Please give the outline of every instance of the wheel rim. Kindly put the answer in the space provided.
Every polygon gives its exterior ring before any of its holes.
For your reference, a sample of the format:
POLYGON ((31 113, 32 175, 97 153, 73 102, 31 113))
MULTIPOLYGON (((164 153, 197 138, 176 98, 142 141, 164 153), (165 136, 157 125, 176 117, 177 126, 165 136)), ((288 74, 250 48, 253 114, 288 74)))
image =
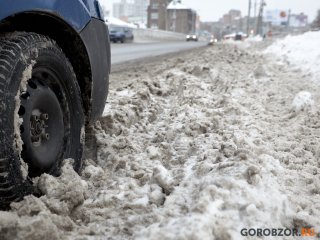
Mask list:
POLYGON ((20 128, 21 136, 23 143, 23 147, 21 155, 24 160, 29 164, 29 176, 36 176, 44 172, 48 172, 63 155, 65 142, 64 136, 65 136, 64 112, 58 97, 59 97, 58 93, 62 94, 58 79, 51 71, 43 70, 34 71, 33 76, 28 82, 26 92, 23 92, 20 97, 21 103, 19 111, 19 115, 23 118, 23 122, 20 128))

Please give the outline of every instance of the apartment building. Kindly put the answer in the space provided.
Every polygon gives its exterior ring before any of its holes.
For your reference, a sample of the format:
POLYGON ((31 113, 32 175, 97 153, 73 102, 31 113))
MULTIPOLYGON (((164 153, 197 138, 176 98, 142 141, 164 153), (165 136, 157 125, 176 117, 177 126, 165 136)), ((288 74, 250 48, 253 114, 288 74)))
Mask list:
POLYGON ((188 34, 189 33, 193 33, 196 31, 197 13, 189 7, 186 6, 181 3, 181 1, 176 1, 174 0, 168 5, 167 10, 166 29, 170 31, 188 34))
POLYGON ((150 0, 150 4, 149 4, 147 12, 148 12, 148 25, 147 23, 148 28, 157 29, 166 30, 166 29, 167 7, 170 1, 171 0, 150 0))
POLYGON ((147 21, 147 16, 148 0, 121 0, 120 2, 116 3, 113 4, 113 16, 120 19, 127 21, 133 22, 146 23, 147 21))

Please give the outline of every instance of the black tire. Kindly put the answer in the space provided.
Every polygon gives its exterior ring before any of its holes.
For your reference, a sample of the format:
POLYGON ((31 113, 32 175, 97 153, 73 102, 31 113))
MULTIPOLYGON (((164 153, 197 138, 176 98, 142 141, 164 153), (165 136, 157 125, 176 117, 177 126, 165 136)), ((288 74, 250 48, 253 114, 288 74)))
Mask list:
POLYGON ((120 42, 123 44, 124 42, 124 38, 121 38, 120 42))
POLYGON ((32 178, 45 172, 54 175, 59 175, 62 161, 67 158, 74 158, 74 169, 79 172, 82 164, 84 117, 80 91, 74 71, 70 63, 62 51, 55 42, 44 36, 34 33, 16 32, 0 38, 0 142, 1 146, 0 153, 0 208, 6 208, 10 202, 19 200, 25 195, 33 192, 32 183, 32 178), (28 171, 24 170, 23 163, 28 164, 28 171), (23 123, 18 124, 18 119, 23 119, 23 123))

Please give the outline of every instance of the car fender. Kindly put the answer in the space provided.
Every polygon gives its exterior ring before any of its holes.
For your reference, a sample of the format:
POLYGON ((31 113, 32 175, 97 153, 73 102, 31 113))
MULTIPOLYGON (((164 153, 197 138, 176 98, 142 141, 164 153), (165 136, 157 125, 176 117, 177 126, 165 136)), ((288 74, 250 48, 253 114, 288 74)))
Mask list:
POLYGON ((110 68, 110 50, 107 26, 103 20, 102 10, 97 0, 0 0, 0 25, 5 29, 13 30, 34 32, 48 36, 57 42, 72 63, 78 77, 79 85, 81 89, 83 101, 88 121, 94 121, 100 117, 103 111, 107 95, 108 83, 110 68), (50 26, 62 31, 50 31, 50 27, 47 29, 43 27, 49 19, 51 24, 50 26), (27 19, 38 16, 39 21, 31 22, 27 19), (76 48, 73 43, 77 39, 79 45, 76 48), (26 25, 19 24, 19 20, 26 25), (84 74, 82 69, 86 69, 86 73, 84 74))
POLYGON ((100 13, 98 8, 93 6, 98 1, 90 0, 66 0, 52 0, 48 1, 38 0, 0 0, 0 21, 10 16, 21 13, 26 12, 32 12, 47 13, 55 15, 62 19, 75 29, 79 33, 86 25, 90 21, 91 17, 95 17, 99 18, 100 13))

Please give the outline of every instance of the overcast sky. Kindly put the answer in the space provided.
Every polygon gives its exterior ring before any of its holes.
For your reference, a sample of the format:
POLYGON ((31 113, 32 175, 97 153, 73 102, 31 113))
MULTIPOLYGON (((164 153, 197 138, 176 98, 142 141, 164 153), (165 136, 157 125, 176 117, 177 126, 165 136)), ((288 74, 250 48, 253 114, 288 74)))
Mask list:
MULTIPOLYGON (((247 15, 248 4, 248 0, 182 0, 182 3, 196 10, 200 16, 202 21, 217 21, 223 14, 228 12, 231 9, 236 9, 241 10, 243 16, 247 15)), ((266 8, 271 10, 275 9, 286 10, 291 9, 293 13, 298 13, 303 12, 309 16, 309 22, 313 20, 316 17, 317 9, 320 9, 320 0, 265 0, 267 4, 266 8)), ((121 0, 100 0, 101 4, 105 6, 108 9, 112 11, 112 3, 119 2, 121 0)), ((259 4, 260 1, 261 0, 256 0, 259 4)), ((252 1, 254 6, 255 0, 252 1)), ((253 15, 253 12, 250 14, 253 15)))

